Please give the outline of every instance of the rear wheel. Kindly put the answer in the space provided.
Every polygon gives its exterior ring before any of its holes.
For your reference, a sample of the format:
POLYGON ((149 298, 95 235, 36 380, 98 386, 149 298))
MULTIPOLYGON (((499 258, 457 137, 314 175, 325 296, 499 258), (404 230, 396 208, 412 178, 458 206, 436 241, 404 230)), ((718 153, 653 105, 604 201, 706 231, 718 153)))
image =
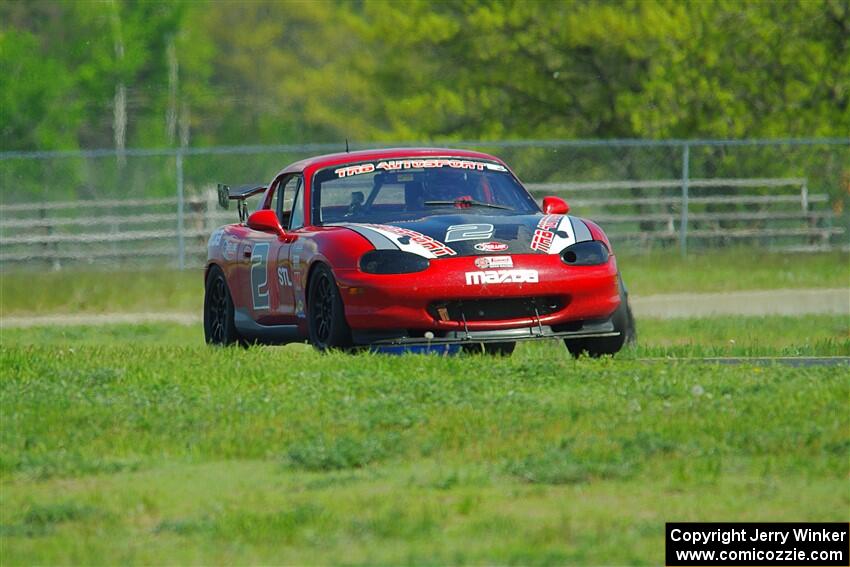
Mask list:
POLYGON ((325 350, 337 348, 346 348, 352 346, 351 331, 345 319, 343 302, 333 274, 327 266, 319 265, 311 275, 308 291, 308 328, 310 341, 318 350, 325 350))
POLYGON ((485 354, 497 356, 511 356, 516 346, 516 342, 496 342, 492 343, 474 343, 462 346, 465 352, 476 354, 485 354))
POLYGON ((207 343, 225 346, 241 342, 241 338, 235 326, 234 307, 225 276, 222 270, 217 266, 212 266, 208 275, 205 288, 204 309, 204 325, 205 339, 207 343))
POLYGON ((636 330, 633 316, 630 307, 626 290, 621 278, 618 278, 619 284, 620 305, 613 315, 611 320, 614 326, 614 330, 620 332, 620 336, 610 337, 571 339, 564 339, 565 344, 570 353, 577 358, 583 353, 593 357, 597 357, 605 355, 613 355, 620 351, 624 344, 634 344, 636 340, 636 330))

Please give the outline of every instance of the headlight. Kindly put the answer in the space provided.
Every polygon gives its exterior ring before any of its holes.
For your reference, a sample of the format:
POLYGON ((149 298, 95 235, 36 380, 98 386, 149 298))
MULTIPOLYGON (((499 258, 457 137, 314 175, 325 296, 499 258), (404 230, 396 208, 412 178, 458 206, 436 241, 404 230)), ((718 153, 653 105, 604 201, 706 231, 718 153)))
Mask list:
POLYGON ((606 263, 609 258, 609 251, 603 242, 599 241, 584 241, 572 245, 566 248, 561 254, 563 261, 568 264, 577 266, 598 265, 606 263))
POLYGON ((398 250, 374 250, 363 255, 360 260, 360 269, 364 272, 374 274, 395 274, 421 272, 428 268, 430 264, 428 259, 414 254, 398 250))

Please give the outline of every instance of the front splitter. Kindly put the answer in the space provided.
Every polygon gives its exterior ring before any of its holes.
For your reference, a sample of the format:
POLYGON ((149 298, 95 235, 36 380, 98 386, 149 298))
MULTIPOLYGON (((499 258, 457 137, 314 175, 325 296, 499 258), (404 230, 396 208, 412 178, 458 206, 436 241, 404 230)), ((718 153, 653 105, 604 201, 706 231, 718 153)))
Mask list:
POLYGON ((513 329, 481 331, 452 331, 441 337, 401 337, 376 340, 369 343, 372 347, 391 346, 422 346, 426 347, 446 345, 460 345, 478 343, 510 342, 543 339, 571 339, 612 337, 619 336, 621 332, 614 330, 613 322, 605 321, 596 323, 585 323, 581 329, 573 331, 555 331, 549 326, 542 325, 513 329))

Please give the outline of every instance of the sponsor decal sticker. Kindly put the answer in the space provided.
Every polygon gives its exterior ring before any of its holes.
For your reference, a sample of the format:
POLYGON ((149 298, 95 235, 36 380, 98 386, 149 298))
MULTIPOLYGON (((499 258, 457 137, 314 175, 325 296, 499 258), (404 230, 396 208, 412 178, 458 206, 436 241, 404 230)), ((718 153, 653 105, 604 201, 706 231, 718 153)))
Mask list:
POLYGON ((508 170, 504 166, 492 163, 452 158, 427 158, 425 159, 408 159, 381 161, 377 163, 369 163, 357 164, 335 169, 334 173, 340 178, 350 177, 356 175, 371 173, 378 170, 385 171, 396 171, 404 169, 417 169, 449 167, 456 169, 465 169, 479 171, 488 170, 504 172, 508 170))
POLYGON ((551 246, 555 238, 555 231, 562 219, 564 215, 544 215, 539 222, 532 238, 531 248, 543 252, 549 252, 551 246))
POLYGON ((506 250, 510 247, 504 243, 495 241, 490 242, 474 244, 474 248, 479 251, 490 252, 497 252, 506 250))
POLYGON ((228 238, 224 238, 221 244, 222 248, 222 254, 223 258, 227 261, 231 261, 235 259, 237 254, 238 246, 238 241, 228 238))
MULTIPOLYGON (((567 247, 577 241, 577 236, 572 222, 578 222, 583 227, 585 226, 579 221, 575 221, 566 215, 545 215, 539 221, 532 237, 530 247, 534 250, 549 254, 558 254, 567 247)), ((585 231, 588 235, 590 231, 585 231)))
POLYGON ((512 256, 481 256, 476 258, 474 262, 477 267, 482 269, 495 268, 513 268, 512 256))
POLYGON ((292 266, 295 270, 301 266, 301 259, 302 261, 301 253, 304 246, 302 242, 298 242, 291 248, 292 260, 292 266))
POLYGON ((278 282, 281 287, 292 287, 292 283, 288 269, 284 267, 277 267, 278 282))
POLYGON ((412 230, 391 225, 365 224, 362 226, 371 227, 388 232, 401 237, 400 241, 405 238, 421 246, 431 253, 436 257, 449 256, 457 255, 453 249, 438 241, 428 236, 412 230))
POLYGON ((539 229, 536 229, 531 241, 531 248, 543 252, 548 252, 554 239, 554 235, 551 231, 539 229))
POLYGON ((219 229, 212 233, 208 243, 208 248, 211 248, 219 246, 221 239, 223 235, 223 229, 219 229))
POLYGON ((537 270, 530 270, 516 269, 514 270, 498 270, 471 272, 465 272, 465 285, 499 284, 504 283, 539 283, 539 275, 537 270))
POLYGON ((538 224, 538 228, 545 230, 554 230, 558 226, 562 219, 564 215, 546 215, 542 217, 538 224))

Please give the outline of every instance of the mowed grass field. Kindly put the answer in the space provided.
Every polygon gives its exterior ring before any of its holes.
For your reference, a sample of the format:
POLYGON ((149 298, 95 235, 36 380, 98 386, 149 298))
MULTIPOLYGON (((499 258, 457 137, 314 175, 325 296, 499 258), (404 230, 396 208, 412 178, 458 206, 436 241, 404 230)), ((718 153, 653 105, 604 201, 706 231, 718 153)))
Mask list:
MULTIPOLYGON (((769 252, 743 248, 680 257, 677 250, 638 255, 618 255, 618 263, 630 292, 640 296, 662 293, 691 292, 716 292, 761 289, 800 288, 850 288, 850 254, 843 252, 798 254, 769 252)), ((203 271, 195 269, 182 272, 170 270, 148 271, 87 271, 74 268, 57 272, 33 271, 18 273, 4 273, 0 279, 0 313, 4 316, 20 316, 39 313, 163 312, 167 311, 200 313, 203 303, 203 271)))
MULTIPOLYGON (((656 319, 637 319, 638 345, 624 350, 617 355, 617 360, 663 357, 681 358, 735 356, 850 356, 850 316, 832 315, 811 315, 803 317, 781 316, 660 320, 656 319)), ((203 330, 201 324, 183 325, 164 323, 142 323, 138 324, 114 324, 98 326, 43 326, 5 329, 0 332, 4 347, 24 347, 32 345, 49 345, 57 348, 107 346, 123 347, 129 345, 144 346, 200 347, 204 345, 203 330)), ((563 343, 553 341, 546 353, 550 356, 563 356, 563 343)), ((518 352, 536 348, 528 343, 519 343, 518 352)), ((285 348, 310 350, 307 345, 292 345, 285 348)))
POLYGON ((0 438, 2 564, 229 563, 368 563, 658 564, 662 561, 664 521, 846 521, 850 504, 847 457, 850 445, 848 370, 833 367, 725 366, 684 361, 571 360, 557 343, 526 344, 511 358, 319 354, 299 344, 282 348, 214 349, 115 341, 105 345, 4 346, 0 351, 2 427, 0 438))
POLYGON ((610 360, 570 359, 559 342, 523 343, 512 358, 320 354, 305 346, 210 349, 202 344, 200 326, 140 325, 4 330, 0 358, 0 553, 3 564, 316 564, 566 564, 657 564, 662 561, 664 521, 847 521, 850 507, 848 460, 850 453, 850 381, 846 367, 727 366, 698 362, 688 357, 721 354, 850 354, 850 332, 844 316, 640 321, 641 346, 610 360), (677 359, 645 361, 648 356, 673 356, 677 359))
MULTIPOLYGON (((662 564, 665 521, 849 521, 850 512, 850 370, 845 366, 718 365, 697 360, 706 356, 850 356, 850 316, 799 316, 637 321, 640 344, 611 359, 571 359, 560 342, 523 343, 511 359, 473 355, 452 357, 320 354, 305 345, 220 349, 205 347, 200 326, 159 324, 3 329, 0 333, 0 564, 662 564)), ((198 276, 158 274, 156 282, 142 274, 88 275, 62 280, 62 272, 29 280, 30 304, 25 303, 24 282, 1 277, 3 314, 74 311, 192 310, 189 300, 197 302, 198 276), (76 304, 50 286, 61 280, 76 304), (179 282, 184 276, 196 286, 191 296, 179 282)), ((671 272, 701 283, 704 291, 766 287, 770 268, 734 279, 682 261, 671 272)), ((829 263, 825 254, 808 274, 792 265, 783 287, 841 287, 846 265, 829 263)), ((632 290, 642 286, 655 292, 691 291, 653 273, 642 280, 636 267, 632 290)))

